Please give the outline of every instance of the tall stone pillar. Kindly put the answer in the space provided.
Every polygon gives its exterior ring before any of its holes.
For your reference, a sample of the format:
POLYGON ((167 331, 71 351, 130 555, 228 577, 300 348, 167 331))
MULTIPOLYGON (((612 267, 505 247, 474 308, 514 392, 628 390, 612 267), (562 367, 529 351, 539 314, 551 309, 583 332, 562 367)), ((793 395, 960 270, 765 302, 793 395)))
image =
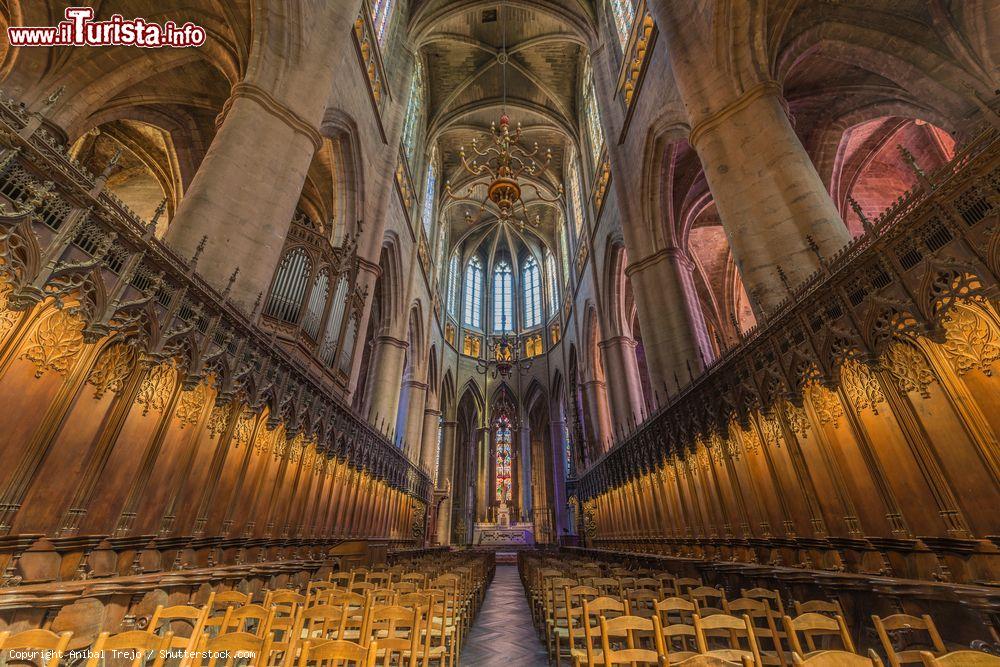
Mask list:
POLYGON ((630 424, 642 422, 645 413, 645 408, 639 369, 635 351, 637 345, 636 341, 626 336, 616 336, 600 342, 606 373, 614 429, 628 428, 630 424))
POLYGON ((420 464, 431 476, 431 483, 435 483, 434 470, 438 457, 438 449, 440 441, 439 428, 441 413, 437 408, 436 399, 428 398, 425 405, 420 446, 420 464))
POLYGON ((365 412, 370 422, 377 426, 383 422, 391 426, 395 424, 399 405, 401 384, 405 361, 407 341, 384 335, 375 338, 370 371, 370 387, 367 393, 367 407, 365 412))
POLYGON ((477 438, 475 446, 476 456, 475 498, 476 502, 475 520, 479 522, 486 521, 492 496, 489 491, 492 487, 493 481, 490 475, 489 456, 490 450, 489 429, 480 427, 477 431, 477 438))
POLYGON ((192 258, 203 237, 208 237, 196 269, 211 284, 221 291, 237 266, 240 271, 230 292, 231 298, 245 306, 251 305, 259 292, 266 296, 312 158, 321 145, 321 138, 315 127, 260 87, 246 82, 235 85, 223 113, 225 117, 208 151, 167 229, 166 240, 185 259, 192 258))
POLYGON ((443 500, 439 509, 437 535, 440 544, 448 546, 451 542, 451 518, 453 501, 455 494, 465 491, 457 485, 454 478, 455 446, 457 422, 453 421, 445 421, 441 423, 442 432, 442 445, 438 471, 437 488, 448 490, 448 494, 443 500))
POLYGON ((407 410, 405 417, 404 450, 410 461, 419 466, 421 462, 421 452, 424 427, 424 411, 427 394, 427 387, 426 383, 414 380, 408 380, 402 383, 402 390, 406 392, 408 396, 407 410))
POLYGON ((652 388, 663 399, 677 392, 677 388, 688 384, 691 377, 700 374, 704 361, 711 359, 711 347, 702 311, 694 288, 693 275, 694 264, 683 252, 675 248, 669 248, 637 260, 625 269, 631 282, 643 336, 647 367, 652 388))
POLYGON ((610 441, 614 439, 607 396, 607 388, 605 382, 601 380, 592 379, 583 382, 583 390, 590 423, 592 427, 594 440, 591 461, 596 460, 610 445, 610 441))
POLYGON ((519 454, 521 463, 520 468, 521 473, 520 484, 521 505, 520 512, 525 521, 532 521, 533 516, 532 487, 532 465, 531 454, 532 450, 530 426, 526 423, 521 428, 519 434, 519 454))
POLYGON ((779 84, 766 78, 759 55, 766 46, 766 34, 744 13, 733 19, 751 24, 739 41, 725 38, 723 49, 719 26, 694 0, 651 0, 648 4, 669 52, 672 72, 691 125, 689 142, 697 151, 738 267, 758 318, 778 305, 788 294, 776 267, 780 266, 788 283, 794 286, 820 266, 812 245, 824 257, 832 257, 851 237, 813 164, 791 126, 779 84))
POLYGON ((550 440, 552 448, 552 485, 553 495, 550 501, 553 517, 553 538, 557 543, 565 528, 569 528, 567 516, 567 506, 565 471, 566 471, 566 454, 568 443, 565 438, 566 436, 565 421, 561 420, 550 421, 550 440))

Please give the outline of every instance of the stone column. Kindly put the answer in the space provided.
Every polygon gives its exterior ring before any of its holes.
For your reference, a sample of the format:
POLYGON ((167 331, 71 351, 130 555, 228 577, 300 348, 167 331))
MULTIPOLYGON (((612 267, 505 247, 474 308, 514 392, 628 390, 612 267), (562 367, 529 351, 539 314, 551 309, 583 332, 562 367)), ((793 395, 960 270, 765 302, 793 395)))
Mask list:
POLYGON ((636 341, 626 336, 616 336, 600 343, 609 386, 608 390, 614 427, 617 429, 628 428, 630 424, 642 422, 645 414, 645 408, 639 369, 635 353, 636 341))
POLYGON ((614 436, 611 424, 610 411, 608 404, 607 391, 605 382, 601 380, 587 380, 582 383, 583 390, 590 421, 593 431, 592 435, 594 439, 591 461, 595 459, 609 447, 609 442, 614 436))
POLYGON ((407 408, 405 416, 404 445, 404 450, 409 460, 418 466, 421 461, 421 447, 424 425, 424 410, 427 394, 427 387, 426 383, 414 380, 407 380, 402 385, 402 391, 408 392, 407 408))
POLYGON ((440 441, 439 428, 441 413, 437 408, 437 400, 429 397, 424 412, 420 447, 420 465, 430 474, 432 485, 435 481, 434 471, 440 441))
POLYGON ((692 377, 701 373, 703 361, 711 358, 711 347, 704 319, 693 283, 693 262, 679 249, 669 248, 632 262, 625 270, 632 285, 643 336, 647 367, 650 375, 651 386, 661 400, 677 392, 677 387, 687 385, 692 377))
POLYGON ((259 291, 266 296, 311 161, 322 140, 315 127, 260 87, 244 82, 236 85, 223 110, 224 120, 167 229, 166 239, 184 259, 192 258, 203 236, 208 237, 196 269, 210 284, 222 290, 236 266, 240 272, 230 292, 232 298, 245 306, 252 305, 259 291))
POLYGON ((766 39, 758 28, 748 29, 740 40, 725 39, 725 49, 719 49, 720 29, 694 1, 649 0, 648 6, 663 36, 680 96, 686 109, 691 130, 689 140, 699 156, 737 264, 758 319, 788 295, 776 267, 780 266, 792 287, 818 268, 818 258, 809 246, 813 244, 824 257, 832 257, 851 237, 813 164, 791 126, 779 84, 765 78, 759 60, 766 39))
POLYGON ((455 484, 454 475, 455 445, 457 422, 453 421, 445 421, 440 425, 443 430, 442 439, 442 448, 439 463, 437 485, 438 489, 448 489, 448 494, 442 502, 439 510, 437 532, 439 543, 448 546, 451 542, 451 520, 453 496, 463 490, 455 484))
POLYGON ((552 447, 552 484, 553 496, 550 500, 553 514, 553 538, 557 542, 563 533, 563 528, 570 528, 567 517, 567 502, 565 486, 565 475, 566 465, 565 460, 567 443, 565 439, 565 421, 560 420, 550 422, 550 439, 552 447))
POLYGON ((521 473, 520 486, 521 503, 520 514, 529 522, 533 520, 532 486, 531 433, 529 424, 523 424, 519 433, 519 453, 521 461, 520 469, 521 473))
POLYGON ((400 392, 406 352, 408 345, 407 341, 384 335, 375 338, 370 371, 370 388, 367 393, 367 407, 365 412, 372 424, 379 425, 384 421, 390 428, 395 424, 400 398, 400 392))

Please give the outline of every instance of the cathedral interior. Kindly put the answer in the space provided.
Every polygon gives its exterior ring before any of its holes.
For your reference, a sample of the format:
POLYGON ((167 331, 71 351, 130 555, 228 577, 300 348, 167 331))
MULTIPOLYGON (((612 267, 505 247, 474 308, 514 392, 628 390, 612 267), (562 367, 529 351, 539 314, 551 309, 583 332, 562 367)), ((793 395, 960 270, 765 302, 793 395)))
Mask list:
POLYGON ((23 44, 17 29, 69 22, 68 0, 0 0, 0 571, 0 657, 9 665, 303 665, 996 665, 1000 664, 1000 240, 1000 0, 107 0, 93 4, 93 21, 196 27, 200 43, 143 48, 131 43, 23 44))

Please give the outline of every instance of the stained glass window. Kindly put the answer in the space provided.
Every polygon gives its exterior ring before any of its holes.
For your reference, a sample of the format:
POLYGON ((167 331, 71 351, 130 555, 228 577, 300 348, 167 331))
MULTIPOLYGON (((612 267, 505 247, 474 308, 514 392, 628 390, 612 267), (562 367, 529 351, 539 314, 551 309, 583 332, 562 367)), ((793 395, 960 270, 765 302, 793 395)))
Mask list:
POLYGON ((501 261, 494 267, 493 280, 493 331, 511 331, 513 327, 513 279, 510 265, 505 261, 501 261))
POLYGON ((570 163, 570 167, 568 173, 571 203, 575 238, 579 239, 585 218, 585 214, 582 202, 582 197, 580 187, 580 177, 578 160, 574 158, 570 163))
POLYGON ((447 295, 447 302, 448 312, 457 317, 458 305, 459 258, 457 254, 453 254, 449 263, 449 269, 447 295))
POLYGON ((604 142, 603 131, 600 124, 600 119, 596 100, 596 96, 592 74, 586 78, 587 83, 584 92, 584 112, 585 122, 589 139, 590 147, 592 153, 593 165, 597 165, 604 142))
POLYGON ((436 166, 436 149, 431 155, 428 164, 423 197, 422 220, 425 233, 429 243, 431 239, 431 234, 435 203, 437 177, 436 166))
POLYGON ((533 257, 528 257, 523 270, 524 328, 530 328, 538 326, 541 322, 541 284, 539 266, 533 257))
POLYGON ((499 502, 506 503, 511 500, 512 486, 511 474, 512 468, 511 427, 509 419, 504 416, 497 421, 496 432, 496 497, 499 502))
POLYGON ((610 0, 611 11, 613 15, 620 43, 623 51, 628 40, 635 17, 635 10, 631 0, 610 0))
POLYGON ((372 4, 372 23, 378 40, 380 44, 382 43, 387 31, 391 18, 394 6, 394 0, 375 0, 372 4))
POLYGON ((422 115, 423 97, 424 95, 422 69, 421 61, 418 59, 415 64, 413 78, 412 76, 402 137, 408 163, 412 165, 414 151, 416 140, 416 134, 418 121, 422 115))
POLYGON ((465 297, 463 321, 466 326, 477 328, 481 327, 481 314, 483 282, 483 272, 482 265, 478 258, 474 257, 469 262, 466 270, 465 285, 465 297))
POLYGON ((551 317, 557 313, 559 302, 559 297, 558 278, 554 256, 548 251, 545 258, 545 271, 547 275, 547 301, 548 315, 551 317))

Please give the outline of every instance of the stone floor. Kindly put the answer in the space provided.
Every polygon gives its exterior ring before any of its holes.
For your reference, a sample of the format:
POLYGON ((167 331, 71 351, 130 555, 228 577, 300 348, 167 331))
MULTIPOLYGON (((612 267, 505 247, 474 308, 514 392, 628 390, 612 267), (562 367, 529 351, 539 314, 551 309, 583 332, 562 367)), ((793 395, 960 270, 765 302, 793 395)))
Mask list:
POLYGON ((497 565, 495 576, 487 592, 483 606, 472 628, 462 651, 460 663, 461 667, 542 667, 548 664, 545 648, 534 631, 530 612, 519 577, 517 567, 513 565, 497 565))

